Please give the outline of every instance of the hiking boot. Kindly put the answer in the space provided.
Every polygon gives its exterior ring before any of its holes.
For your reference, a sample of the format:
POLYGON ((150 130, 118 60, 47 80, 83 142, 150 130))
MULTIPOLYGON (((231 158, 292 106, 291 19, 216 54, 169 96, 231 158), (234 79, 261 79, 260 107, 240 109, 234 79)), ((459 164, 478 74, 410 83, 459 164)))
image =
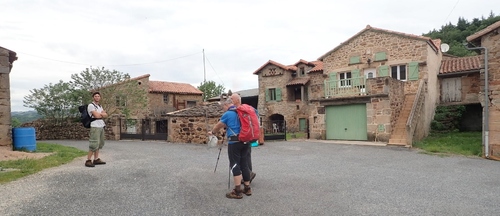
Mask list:
POLYGON ((95 167, 95 166, 92 162, 91 160, 86 160, 85 165, 87 167, 95 167))
POLYGON ((250 186, 249 185, 247 186, 245 185, 243 190, 243 194, 248 195, 246 196, 251 196, 252 195, 252 191, 250 186))
POLYGON ((94 166, 95 165, 103 165, 107 163, 103 161, 99 158, 93 161, 94 166))
POLYGON ((255 177, 256 177, 256 173, 252 172, 251 171, 250 178, 250 184, 255 177))
POLYGON ((242 194, 243 195, 240 187, 235 187, 235 189, 234 189, 230 192, 226 193, 226 197, 232 199, 241 199, 243 198, 242 194))
MULTIPOLYGON (((250 174, 250 184, 255 177, 256 177, 256 173, 252 172, 250 174)), ((242 178, 241 183, 242 184, 244 184, 244 180, 242 178)))

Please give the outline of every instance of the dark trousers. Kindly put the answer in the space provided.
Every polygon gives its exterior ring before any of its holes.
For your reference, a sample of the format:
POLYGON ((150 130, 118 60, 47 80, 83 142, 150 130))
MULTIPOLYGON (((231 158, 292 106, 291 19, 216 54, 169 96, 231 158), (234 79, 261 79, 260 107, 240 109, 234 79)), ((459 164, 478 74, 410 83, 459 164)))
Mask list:
POLYGON ((229 144, 228 147, 228 154, 230 169, 232 170, 233 176, 237 176, 241 174, 243 175, 243 180, 246 181, 250 181, 250 174, 249 163, 248 165, 249 158, 248 158, 251 146, 250 144, 244 144, 241 142, 236 142, 238 143, 229 144))

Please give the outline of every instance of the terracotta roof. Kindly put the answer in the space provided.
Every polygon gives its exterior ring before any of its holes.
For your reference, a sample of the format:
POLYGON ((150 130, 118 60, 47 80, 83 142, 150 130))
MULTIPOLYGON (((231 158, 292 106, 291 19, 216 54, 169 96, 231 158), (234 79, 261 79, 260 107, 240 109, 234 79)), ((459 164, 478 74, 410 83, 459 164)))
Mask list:
POLYGON ((305 85, 308 81, 309 83, 310 78, 308 77, 296 77, 286 84, 286 86, 299 85, 305 85))
POLYGON ((287 66, 271 60, 270 60, 256 70, 253 74, 257 74, 266 66, 270 64, 277 66, 285 70, 293 70, 295 71, 297 69, 296 66, 287 66))
POLYGON ((217 102, 210 102, 206 103, 203 103, 199 105, 192 107, 167 113, 167 116, 184 117, 203 117, 220 118, 220 117, 224 112, 221 107, 221 105, 217 102))
POLYGON ((308 73, 317 72, 322 72, 323 70, 323 62, 321 61, 315 61, 311 62, 315 65, 308 73))
POLYGON ((500 28, 500 21, 498 21, 493 24, 471 35, 466 38, 467 41, 470 42, 481 37, 486 34, 490 32, 496 30, 494 29, 500 28))
POLYGON ((161 81, 149 81, 149 92, 164 93, 190 94, 201 95, 203 94, 203 92, 191 85, 186 83, 180 83, 161 81))
POLYGON ((440 49, 434 43, 431 38, 423 36, 416 35, 399 32, 388 30, 372 27, 368 24, 364 29, 359 32, 333 49, 329 51, 317 59, 319 60, 323 60, 324 58, 343 46, 352 40, 361 35, 367 31, 375 31, 384 33, 393 34, 404 37, 406 37, 418 40, 426 41, 429 45, 433 47, 434 50, 438 51, 440 49))
POLYGON ((481 68, 481 63, 480 56, 467 56, 469 57, 464 57, 452 58, 444 60, 443 59, 441 63, 440 74, 450 74, 458 72, 470 72, 479 71, 482 67, 481 68))

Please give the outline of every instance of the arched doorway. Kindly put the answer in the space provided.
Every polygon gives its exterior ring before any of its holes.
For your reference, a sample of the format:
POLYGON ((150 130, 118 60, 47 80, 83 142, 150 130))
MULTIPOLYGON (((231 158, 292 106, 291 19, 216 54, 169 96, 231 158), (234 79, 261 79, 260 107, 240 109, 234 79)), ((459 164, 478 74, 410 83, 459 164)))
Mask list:
POLYGON ((263 128, 265 128, 265 140, 286 140, 286 121, 284 120, 284 116, 280 114, 271 114, 273 115, 269 116, 267 120, 263 121, 263 128))

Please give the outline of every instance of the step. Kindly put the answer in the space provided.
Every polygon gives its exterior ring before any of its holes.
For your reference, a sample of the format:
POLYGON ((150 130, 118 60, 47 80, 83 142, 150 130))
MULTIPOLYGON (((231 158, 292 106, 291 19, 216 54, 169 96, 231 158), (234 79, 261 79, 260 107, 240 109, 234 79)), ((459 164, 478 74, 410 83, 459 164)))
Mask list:
POLYGON ((392 134, 390 139, 405 139, 406 135, 400 134, 392 134))
POLYGON ((396 145, 405 146, 407 145, 406 140, 407 139, 389 139, 389 140, 388 144, 391 145, 396 145))

